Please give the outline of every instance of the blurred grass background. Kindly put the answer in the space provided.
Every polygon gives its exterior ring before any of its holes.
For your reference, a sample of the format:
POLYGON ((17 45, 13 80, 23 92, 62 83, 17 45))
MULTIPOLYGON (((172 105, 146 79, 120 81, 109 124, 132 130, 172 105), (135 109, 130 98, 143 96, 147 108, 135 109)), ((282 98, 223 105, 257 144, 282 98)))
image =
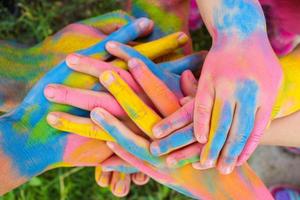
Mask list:
MULTIPOLYGON (((121 8, 121 1, 109 0, 56 0, 52 1, 40 0, 0 0, 0 39, 14 41, 28 45, 32 45, 42 41, 46 37, 54 33, 70 23, 87 18, 103 14, 121 8)), ((79 199, 98 200, 119 199, 112 195, 109 189, 98 187, 94 180, 94 168, 61 168, 44 173, 44 174, 34 178, 29 182, 0 198, 0 200, 51 200, 55 199, 64 200, 77 200, 79 199)), ((124 199, 137 200, 180 200, 188 198, 153 181, 143 187, 132 185, 130 194, 124 199)), ((205 30, 201 29, 192 33, 193 43, 195 50, 208 49, 211 43, 209 36, 205 30)))

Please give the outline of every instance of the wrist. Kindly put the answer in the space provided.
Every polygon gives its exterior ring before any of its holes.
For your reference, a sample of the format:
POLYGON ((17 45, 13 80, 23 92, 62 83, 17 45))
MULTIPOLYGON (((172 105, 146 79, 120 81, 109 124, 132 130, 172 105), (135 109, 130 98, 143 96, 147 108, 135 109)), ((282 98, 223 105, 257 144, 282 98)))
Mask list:
MULTIPOLYGON (((25 119, 19 114, 23 112, 19 109, 5 115, 0 118, 0 125, 1 139, 0 148, 6 158, 8 158, 12 166, 11 170, 20 177, 27 179, 31 179, 30 178, 40 174, 46 170, 52 165, 56 163, 55 155, 53 157, 54 152, 48 152, 49 148, 41 142, 33 139, 32 135, 29 135, 32 131, 29 124, 31 119, 25 119)), ((54 151, 54 149, 51 150, 54 151)))

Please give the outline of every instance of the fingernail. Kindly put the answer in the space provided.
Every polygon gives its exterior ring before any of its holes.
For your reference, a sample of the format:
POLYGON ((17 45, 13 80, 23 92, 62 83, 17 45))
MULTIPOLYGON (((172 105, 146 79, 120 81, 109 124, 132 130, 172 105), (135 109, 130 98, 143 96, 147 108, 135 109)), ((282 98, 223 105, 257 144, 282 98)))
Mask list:
POLYGON ((100 121, 104 119, 105 119, 105 116, 101 109, 102 108, 94 108, 96 109, 92 110, 91 114, 90 114, 93 119, 97 120, 96 121, 100 121), (101 118, 101 120, 98 120, 96 119, 98 119, 101 118))
POLYGON ((170 166, 174 166, 177 165, 177 160, 175 158, 169 157, 166 159, 168 165, 170 166))
POLYGON ((79 62, 81 56, 78 54, 72 54, 68 55, 66 62, 67 60, 67 64, 73 65, 77 65, 79 62))
POLYGON ((116 48, 118 46, 117 43, 110 41, 108 43, 107 41, 106 47, 111 48, 116 48))
POLYGON ((204 143, 208 142, 207 141, 207 137, 203 135, 202 134, 199 138, 198 136, 198 142, 203 144, 204 143))
POLYGON ((207 160, 203 163, 201 163, 203 167, 208 168, 210 168, 214 167, 215 162, 213 161, 215 160, 207 160))
POLYGON ((119 194, 123 194, 125 191, 125 185, 124 181, 118 181, 115 186, 115 192, 119 194))
POLYGON ((156 138, 160 138, 162 136, 163 132, 160 127, 154 127, 153 130, 153 134, 156 138))
POLYGON ((143 29, 147 28, 150 24, 150 20, 146 18, 144 18, 140 19, 140 22, 138 24, 138 25, 140 28, 140 29, 144 30, 143 29))
POLYGON ((145 177, 147 177, 142 173, 138 173, 135 175, 137 180, 141 182, 144 181, 145 181, 145 177))
POLYGON ((159 156, 160 154, 160 149, 157 143, 156 142, 152 142, 150 146, 150 152, 155 156, 159 156))
POLYGON ((203 169, 203 166, 199 163, 192 163, 192 167, 195 169, 199 169, 197 170, 202 169, 203 169))
POLYGON ((180 45, 181 45, 185 44, 188 40, 188 38, 186 34, 185 33, 181 33, 178 37, 177 40, 180 45))
POLYGON ((47 98, 52 99, 55 97, 55 87, 51 86, 47 86, 45 89, 44 93, 47 98))
MULTIPOLYGON (((109 167, 103 166, 102 167, 102 171, 105 172, 110 172, 114 170, 109 167)), ((108 145, 108 144, 107 143, 107 145, 108 145)))
POLYGON ((226 175, 230 174, 233 170, 234 167, 232 166, 222 166, 220 169, 221 173, 225 175, 226 175))
POLYGON ((138 67, 139 65, 139 63, 137 59, 133 58, 129 60, 128 63, 128 67, 132 69, 138 67))
POLYGON ((107 146, 111 149, 113 149, 115 147, 113 142, 106 142, 107 146))
POLYGON ((192 167, 199 170, 203 170, 212 168, 213 167, 209 167, 204 165, 199 162, 195 163, 192 163, 192 167))
POLYGON ((115 78, 114 75, 110 72, 104 72, 104 74, 103 72, 101 76, 100 79, 101 77, 101 81, 104 85, 108 86, 110 85, 114 82, 115 78))
POLYGON ((54 114, 48 114, 47 119, 48 123, 53 124, 51 125, 55 125, 58 121, 59 118, 54 114))

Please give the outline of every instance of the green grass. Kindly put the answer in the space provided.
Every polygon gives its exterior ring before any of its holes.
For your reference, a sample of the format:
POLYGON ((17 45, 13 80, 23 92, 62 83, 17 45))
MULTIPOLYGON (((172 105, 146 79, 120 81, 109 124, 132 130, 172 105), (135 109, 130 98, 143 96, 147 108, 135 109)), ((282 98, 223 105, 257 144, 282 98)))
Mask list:
MULTIPOLYGON (((0 2, 0 39, 5 40, 11 40, 30 45, 40 42, 46 37, 54 33, 68 24, 76 21, 95 16, 114 10, 121 8, 121 4, 113 0, 68 0, 70 1, 62 0, 49 1, 39 0, 6 0, 0 2)), ((34 178, 29 182, 0 198, 0 200, 34 200, 38 199, 45 200, 51 200, 55 199, 64 200, 75 200, 79 199, 98 200, 116 199, 108 189, 99 188, 94 181, 94 172, 93 168, 65 168, 50 171, 34 178)), ((153 181, 142 187, 133 185, 129 196, 123 199, 138 200, 148 199, 151 200, 166 200, 170 199, 175 200, 188 199, 188 198, 153 181)), ((204 29, 192 33, 195 50, 206 49, 209 47, 211 42, 207 33, 204 29)))

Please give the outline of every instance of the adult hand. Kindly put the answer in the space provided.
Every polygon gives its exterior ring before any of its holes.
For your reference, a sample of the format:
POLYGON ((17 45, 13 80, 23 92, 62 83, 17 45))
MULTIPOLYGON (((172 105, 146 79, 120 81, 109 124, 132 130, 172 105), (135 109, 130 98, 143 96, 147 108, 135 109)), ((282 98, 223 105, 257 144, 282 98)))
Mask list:
MULTIPOLYGON (((189 196, 193 196, 199 198, 222 198, 226 194, 237 198, 243 195, 255 195, 269 197, 268 191, 259 186, 250 186, 252 181, 258 183, 255 176, 247 166, 238 169, 230 176, 221 176, 214 170, 204 171, 196 171, 190 166, 186 166, 182 169, 172 169, 167 166, 164 158, 158 158, 152 155, 149 151, 149 147, 150 143, 142 137, 135 134, 124 125, 118 126, 122 123, 113 116, 113 120, 109 117, 109 123, 112 122, 112 126, 101 126, 110 134, 112 134, 113 138, 127 150, 131 153, 124 152, 119 155, 127 161, 155 179, 172 188, 189 196), (229 186, 228 181, 232 182, 233 180, 238 181, 241 186, 239 192, 234 190, 230 191, 233 187, 229 186), (212 193, 207 191, 212 187, 220 189, 221 193, 212 193), (211 183, 212 177, 218 177, 218 181, 211 183), (239 177, 244 176, 244 180, 248 180, 248 183, 243 182, 239 177), (242 171, 247 170, 247 177, 242 171), (258 190, 265 191, 259 194, 258 190), (216 184, 214 187, 209 184, 216 184), (118 122, 117 126, 114 122, 118 122)), ((118 101, 124 110, 128 115, 137 125, 142 130, 151 137, 152 135, 152 127, 156 122, 160 120, 160 117, 142 101, 138 97, 130 88, 116 73, 109 72, 114 77, 105 76, 106 72, 101 77, 102 82, 118 101)), ((132 73, 141 71, 145 73, 144 78, 148 78, 153 80, 157 79, 150 71, 158 67, 129 47, 116 43, 112 43, 116 45, 113 50, 107 45, 108 50, 115 55, 119 53, 124 56, 125 60, 129 59, 129 66, 132 73), (149 65, 141 65, 142 60, 147 60, 147 64, 150 64, 150 70, 146 71, 144 67, 149 65), (139 59, 135 60, 130 59, 133 52, 139 59), (138 62, 138 66, 133 63, 138 62)), ((176 97, 171 91, 162 81, 153 85, 160 88, 157 91, 155 88, 153 93, 146 93, 153 97, 158 97, 158 94, 169 94, 176 97)), ((151 81, 144 79, 145 85, 141 85, 145 90, 147 86, 151 81)), ((178 101, 170 101, 173 106, 168 106, 176 108, 178 101)), ((88 137, 95 137, 95 133, 94 135, 84 134, 88 137)), ((73 120, 74 123, 80 127, 80 124, 73 120)), ((64 120, 62 116, 58 121, 64 120)), ((162 113, 161 109, 157 109, 162 113)))
POLYGON ((0 75, 0 111, 7 112, 15 108, 19 104, 34 85, 45 73, 65 59, 66 55, 89 47, 101 41, 111 33, 121 27, 132 21, 132 17, 121 11, 118 11, 95 17, 71 24, 67 26, 52 36, 47 37, 43 42, 31 47, 25 48, 21 45, 12 45, 4 41, 0 41, 0 75), (17 90, 19 91, 18 93, 14 92, 17 90))
MULTIPOLYGON (((111 151, 100 141, 85 139, 68 133, 60 134, 55 130, 50 128, 47 124, 45 114, 49 111, 57 109, 57 106, 47 101, 43 95, 43 91, 45 86, 50 83, 64 83, 70 86, 76 86, 90 89, 99 87, 96 80, 88 76, 73 72, 67 68, 66 63, 62 62, 37 83, 17 109, 1 118, 1 149, 7 159, 7 163, 13 163, 11 178, 8 175, 8 180, 3 180, 9 185, 16 186, 21 183, 15 180, 26 180, 50 168, 61 166, 95 166, 111 155, 111 151), (95 154, 95 152, 104 152, 101 154, 95 154), (15 182, 17 184, 9 184, 15 182)), ((80 51, 81 55, 82 54, 103 58, 107 56, 104 48, 107 41, 114 40, 126 43, 146 34, 151 31, 153 24, 150 20, 144 18, 135 21, 123 27, 106 38, 101 42, 87 49, 80 51)), ((60 109, 83 115, 88 114, 79 110, 66 106, 59 106, 60 109)), ((6 192, 5 187, 0 191, 0 193, 6 192)))

